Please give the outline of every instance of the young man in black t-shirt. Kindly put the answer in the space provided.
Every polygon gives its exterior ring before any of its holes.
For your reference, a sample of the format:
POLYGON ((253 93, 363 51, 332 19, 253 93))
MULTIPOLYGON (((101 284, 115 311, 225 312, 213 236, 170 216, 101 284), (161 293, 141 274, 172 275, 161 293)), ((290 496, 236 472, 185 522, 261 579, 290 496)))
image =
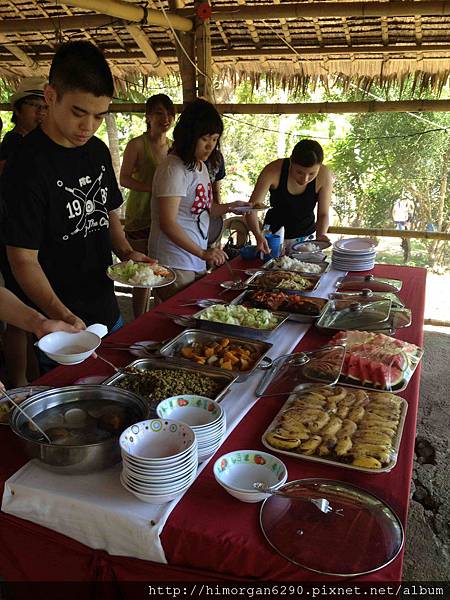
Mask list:
POLYGON ((60 47, 53 59, 45 95, 49 113, 43 125, 25 138, 19 150, 8 164, 3 179, 3 191, 7 212, 5 235, 8 257, 15 279, 29 300, 49 318, 63 320, 80 328, 95 322, 105 323, 110 331, 120 326, 120 315, 111 280, 106 275, 107 268, 112 262, 111 249, 121 260, 150 261, 144 254, 134 251, 126 239, 116 210, 123 202, 113 170, 109 150, 100 139, 93 137, 108 110, 114 87, 110 70, 101 52, 89 42, 69 42, 60 47))

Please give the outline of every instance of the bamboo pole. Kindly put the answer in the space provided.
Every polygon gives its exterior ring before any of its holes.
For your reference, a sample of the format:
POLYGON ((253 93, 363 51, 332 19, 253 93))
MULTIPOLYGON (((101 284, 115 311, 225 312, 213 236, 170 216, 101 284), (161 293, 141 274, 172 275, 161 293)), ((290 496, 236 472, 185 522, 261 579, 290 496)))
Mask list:
POLYGON ((37 32, 50 32, 55 30, 82 29, 118 25, 117 18, 102 14, 88 14, 80 16, 64 16, 56 18, 42 18, 4 19, 0 20, 0 33, 14 33, 37 32))
MULTIPOLYGON (((212 68, 211 39, 210 26, 209 21, 197 17, 195 20, 195 40, 196 62, 199 70, 196 75, 197 83, 197 95, 203 97, 212 102, 212 68)), ((195 5, 196 7, 201 3, 196 0, 195 5)))
POLYGON ((450 321, 430 318, 425 318, 424 321, 424 325, 428 325, 440 327, 450 327, 450 321))
MULTIPOLYGON (((385 112, 450 112, 450 100, 409 100, 405 101, 381 102, 377 101, 355 102, 296 103, 290 104, 216 104, 217 109, 223 114, 313 114, 317 113, 324 114, 329 114, 385 112)), ((145 112, 145 105, 141 103, 126 103, 114 103, 110 105, 110 111, 126 113, 130 112, 139 113, 145 112)), ((9 110, 10 106, 5 103, 0 105, 0 110, 9 110)))
MULTIPOLYGON (((196 82, 195 59, 195 33, 193 29, 192 31, 181 33, 175 41, 175 47, 178 63, 180 76, 182 81, 183 99, 184 103, 192 101, 196 96, 196 82)), ((176 9, 179 5, 179 0, 168 0, 170 9, 176 9)), ((182 110, 182 106, 177 108, 177 111, 182 110)))
MULTIPOLYGON (((291 3, 275 5, 246 6, 242 5, 214 6, 211 19, 221 21, 234 21, 288 18, 341 17, 351 17, 412 16, 419 15, 423 16, 434 15, 439 16, 450 15, 450 1, 414 1, 393 0, 389 2, 331 2, 291 3)), ((192 8, 176 11, 181 15, 192 15, 192 8)))
POLYGON ((450 241, 450 233, 446 232, 439 232, 404 230, 373 228, 343 227, 341 226, 330 226, 328 229, 328 233, 337 234, 381 237, 412 238, 432 240, 439 240, 450 241))
POLYGON ((185 32, 192 30, 193 26, 192 20, 177 14, 171 13, 166 13, 167 19, 161 11, 147 8, 140 5, 128 2, 124 0, 64 0, 62 4, 90 10, 103 14, 133 22, 138 22, 142 24, 146 24, 159 26, 168 29, 169 27, 167 20, 168 19, 174 29, 185 32))
MULTIPOLYGON (((218 111, 223 114, 327 114, 405 112, 450 112, 450 100, 410 100, 406 101, 378 102, 380 101, 354 102, 298 103, 288 104, 215 104, 218 111)), ((145 105, 141 103, 124 102, 110 104, 109 112, 130 113, 145 113, 145 105)), ((191 64, 184 58, 192 73, 186 86, 192 93, 195 89, 194 81, 195 73, 191 64)), ((7 111, 12 110, 9 103, 0 103, 0 110, 7 111)), ((176 105, 177 110, 182 109, 182 105, 176 105)))

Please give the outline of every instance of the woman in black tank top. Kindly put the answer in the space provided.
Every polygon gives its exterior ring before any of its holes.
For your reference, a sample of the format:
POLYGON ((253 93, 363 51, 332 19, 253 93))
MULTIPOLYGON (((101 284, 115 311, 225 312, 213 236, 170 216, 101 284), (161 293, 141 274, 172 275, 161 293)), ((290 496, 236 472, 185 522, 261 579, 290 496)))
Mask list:
MULTIPOLYGON (((319 143, 313 140, 302 140, 294 147, 291 157, 274 161, 265 167, 259 176, 250 200, 253 205, 263 205, 267 194, 270 194, 270 209, 266 215, 264 224, 270 226, 270 230, 274 233, 283 226, 285 230, 285 239, 290 240, 308 236, 316 232, 316 239, 327 239, 326 234, 329 222, 328 216, 331 198, 332 178, 329 170, 323 163, 323 150, 319 143), (314 212, 317 204, 317 222, 314 212)), ((268 252, 267 243, 261 231, 256 212, 252 212, 246 216, 248 226, 255 235, 259 249, 268 252)))

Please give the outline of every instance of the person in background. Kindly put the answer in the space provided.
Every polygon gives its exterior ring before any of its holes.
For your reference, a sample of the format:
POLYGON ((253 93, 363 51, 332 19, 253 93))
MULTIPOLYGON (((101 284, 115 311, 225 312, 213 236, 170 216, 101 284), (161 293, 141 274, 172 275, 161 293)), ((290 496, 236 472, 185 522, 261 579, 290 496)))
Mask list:
MULTIPOLYGON (((40 77, 30 77, 22 80, 16 91, 9 100, 13 110, 11 120, 14 124, 14 128, 5 134, 0 147, 0 176, 3 172, 7 161, 11 158, 26 135, 41 124, 47 112, 47 105, 44 98, 44 87, 47 81, 40 77)), ((38 375, 36 361, 34 356, 31 336, 21 329, 9 323, 4 334, 4 354, 8 377, 14 387, 28 384, 28 377, 33 378, 38 375)), ((3 273, 11 271, 6 257, 6 249, 0 232, 0 269, 3 273)), ((2 219, 3 207, 0 207, 0 222, 2 219)))
POLYGON ((161 302, 204 275, 207 262, 217 266, 223 264, 228 258, 220 248, 207 248, 210 213, 214 216, 220 216, 231 211, 238 206, 248 206, 248 203, 240 201, 228 204, 212 204, 212 188, 205 161, 219 152, 220 137, 223 131, 222 119, 213 105, 202 99, 198 99, 186 106, 179 118, 173 132, 174 144, 167 158, 158 166, 153 180, 152 197, 152 218, 149 245, 149 252, 163 264, 175 269, 177 277, 175 283, 155 292, 161 302))
MULTIPOLYGON (((143 252, 147 251, 151 219, 151 194, 153 177, 157 166, 166 158, 170 144, 167 134, 174 121, 175 115, 175 108, 171 99, 166 94, 157 94, 150 97, 146 103, 146 115, 147 131, 141 135, 129 141, 124 153, 120 174, 120 184, 130 190, 126 201, 125 224, 125 233, 130 244, 136 251, 143 252)), ((147 306, 149 289, 133 288, 133 309, 135 318, 144 313, 147 306)))
POLYGON ((10 131, 6 133, 0 146, 0 175, 3 171, 7 160, 14 153, 24 136, 41 124, 47 112, 47 105, 44 98, 44 87, 46 83, 45 79, 38 77, 31 77, 22 80, 15 93, 10 97, 9 101, 12 106, 13 112, 11 120, 14 124, 14 128, 10 131))
MULTIPOLYGON (((213 159, 209 158, 205 163, 207 167, 210 178, 212 189, 212 203, 215 204, 220 205, 222 201, 221 194, 221 182, 226 176, 224 156, 220 150, 213 159)), ((223 228, 223 216, 214 216, 210 215, 210 223, 208 235, 208 246, 215 244, 220 244, 220 238, 223 228)))
POLYGON ((408 204, 406 199, 400 199, 395 202, 392 212, 392 217, 395 224, 397 230, 405 230, 409 215, 408 210, 408 204))
MULTIPOLYGON (((288 246, 294 242, 310 239, 315 232, 317 240, 328 240, 326 235, 329 224, 329 213, 332 189, 332 173, 323 163, 324 156, 322 146, 316 140, 304 139, 295 145, 290 158, 278 159, 268 164, 260 173, 250 199, 250 204, 257 207, 264 205, 267 193, 270 194, 270 210, 266 213, 264 224, 269 226, 272 233, 277 232, 281 227, 285 227, 285 241, 288 246), (314 213, 317 204, 317 221, 314 213)), ((255 236, 259 250, 269 254, 268 244, 261 230, 256 211, 245 215, 248 226, 255 236)))
MULTIPOLYGON (((111 156, 105 144, 94 135, 108 110, 114 91, 112 74, 102 53, 91 42, 77 41, 61 45, 52 61, 45 97, 49 113, 41 126, 26 136, 17 151, 8 163, 4 174, 2 191, 7 211, 5 234, 8 257, 14 277, 6 286, 51 319, 64 321, 80 329, 97 322, 105 324, 111 333, 123 325, 113 285, 106 272, 112 261, 111 250, 122 260, 151 261, 145 254, 134 251, 126 239, 119 217, 115 211, 123 202, 112 167, 111 156)), ((41 353, 39 357, 41 370, 46 371, 56 365, 41 353)))

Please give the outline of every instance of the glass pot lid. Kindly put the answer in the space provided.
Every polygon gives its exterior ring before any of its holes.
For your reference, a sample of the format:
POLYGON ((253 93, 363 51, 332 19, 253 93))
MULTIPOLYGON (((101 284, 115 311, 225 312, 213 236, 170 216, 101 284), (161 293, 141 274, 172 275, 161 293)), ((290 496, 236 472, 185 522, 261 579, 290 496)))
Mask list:
POLYGON ((404 543, 404 533, 402 525, 398 517, 390 507, 380 499, 363 489, 344 482, 321 479, 304 479, 287 483, 279 489, 292 494, 293 498, 271 496, 264 501, 260 513, 260 524, 265 537, 271 546, 282 556, 296 565, 321 574, 346 577, 367 574, 383 568, 394 560, 399 553, 404 543), (295 495, 305 498, 327 498, 332 509, 328 514, 320 511, 315 504, 295 499, 295 495))
POLYGON ((402 308, 405 306, 402 300, 395 294, 391 292, 374 292, 371 290, 366 288, 361 290, 350 291, 334 292, 328 295, 330 299, 355 300, 355 299, 360 302, 364 302, 384 300, 391 300, 391 304, 392 308, 402 308))
POLYGON ((387 321, 391 308, 391 300, 385 300, 370 302, 365 301, 359 302, 356 300, 331 300, 327 306, 322 315, 316 323, 319 328, 346 330, 357 329, 362 329, 379 325, 387 321))
POLYGON ((256 396, 276 396, 290 393, 295 389, 320 384, 321 386, 336 383, 341 373, 345 352, 344 345, 327 346, 312 352, 302 352, 281 356, 274 360, 266 370, 256 389, 256 396))

